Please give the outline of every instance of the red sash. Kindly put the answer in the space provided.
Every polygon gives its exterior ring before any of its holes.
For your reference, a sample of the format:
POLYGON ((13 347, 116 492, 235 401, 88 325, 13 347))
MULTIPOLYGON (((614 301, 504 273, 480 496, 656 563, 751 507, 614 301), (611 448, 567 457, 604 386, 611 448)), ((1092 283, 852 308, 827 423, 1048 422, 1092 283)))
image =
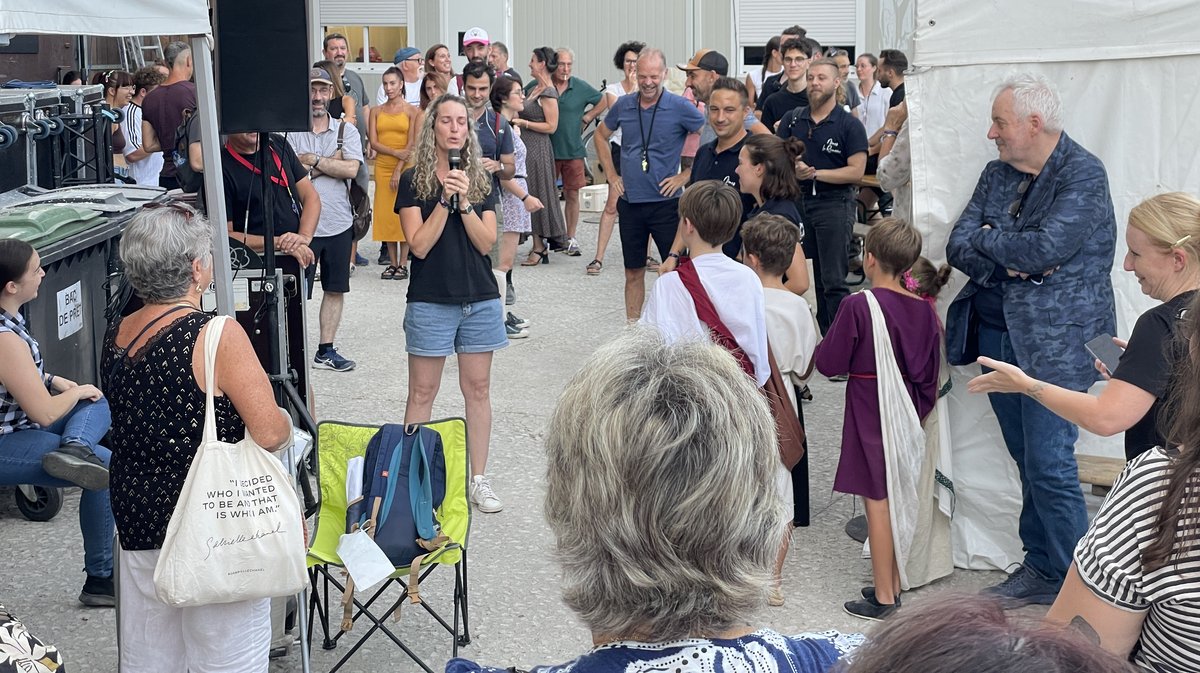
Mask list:
POLYGON ((736 341, 728 327, 722 321, 701 282, 690 257, 681 257, 675 270, 679 273, 680 279, 692 298, 699 319, 710 329, 712 341, 727 349, 734 357, 743 370, 752 378, 756 378, 754 366, 749 357, 736 341))

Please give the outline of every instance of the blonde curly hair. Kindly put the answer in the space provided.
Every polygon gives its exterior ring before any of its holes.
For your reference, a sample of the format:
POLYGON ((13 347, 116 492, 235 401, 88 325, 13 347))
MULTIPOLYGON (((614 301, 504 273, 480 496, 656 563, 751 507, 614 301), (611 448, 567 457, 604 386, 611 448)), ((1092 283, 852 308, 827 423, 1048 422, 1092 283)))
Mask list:
MULTIPOLYGON (((436 174, 437 154, 434 126, 442 104, 455 103, 469 110, 465 98, 447 93, 434 100, 425 114, 415 147, 413 166, 413 185, 418 199, 426 200, 440 196, 441 184, 436 174)), ((469 118, 467 138, 461 152, 464 171, 468 177, 470 185, 466 201, 473 204, 480 204, 492 189, 492 176, 482 165, 479 144, 473 123, 469 118)))

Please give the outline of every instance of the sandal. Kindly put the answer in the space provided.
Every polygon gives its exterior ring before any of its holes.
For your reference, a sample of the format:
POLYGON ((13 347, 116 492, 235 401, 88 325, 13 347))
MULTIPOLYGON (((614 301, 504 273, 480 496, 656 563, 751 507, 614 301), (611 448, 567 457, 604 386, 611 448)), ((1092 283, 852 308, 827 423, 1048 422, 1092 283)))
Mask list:
POLYGON ((384 270, 379 277, 384 280, 394 280, 398 271, 397 267, 389 265, 384 270))
POLYGON ((586 274, 592 276, 599 275, 603 267, 603 262, 598 259, 594 259, 586 266, 586 274))
POLYGON ((521 263, 522 266, 531 267, 539 264, 549 264, 549 255, 546 251, 531 250, 527 259, 521 263))
POLYGON ((660 264, 659 260, 651 256, 647 256, 646 261, 646 268, 650 271, 654 272, 658 270, 660 264))
POLYGON ((397 269, 395 274, 393 278, 395 280, 405 280, 409 278, 409 272, 406 266, 401 266, 397 268, 397 269))

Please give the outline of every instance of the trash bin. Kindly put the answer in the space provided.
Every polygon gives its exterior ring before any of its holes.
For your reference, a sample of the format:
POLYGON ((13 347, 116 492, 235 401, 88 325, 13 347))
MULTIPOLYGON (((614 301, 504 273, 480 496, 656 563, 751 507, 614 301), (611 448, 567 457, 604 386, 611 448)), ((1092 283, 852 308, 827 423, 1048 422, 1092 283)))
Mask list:
POLYGON ((122 214, 106 218, 89 209, 77 205, 18 205, 0 211, 0 237, 20 238, 32 244, 39 253, 45 273, 38 296, 23 308, 30 332, 38 342, 47 371, 81 383, 100 384, 99 359, 107 326, 106 309, 108 299, 107 280, 110 262, 115 256, 120 233, 130 214, 122 214))

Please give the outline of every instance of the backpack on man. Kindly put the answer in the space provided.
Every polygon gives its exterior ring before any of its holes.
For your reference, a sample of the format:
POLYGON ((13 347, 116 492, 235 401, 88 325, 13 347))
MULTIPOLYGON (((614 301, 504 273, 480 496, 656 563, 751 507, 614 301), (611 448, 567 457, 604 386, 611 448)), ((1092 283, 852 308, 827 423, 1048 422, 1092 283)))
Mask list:
MULTIPOLYGON (((372 221, 372 210, 370 198, 366 191, 355 179, 351 178, 347 182, 348 195, 352 214, 353 228, 353 240, 358 241, 365 237, 372 221)), ((337 151, 341 152, 344 145, 344 134, 347 124, 343 121, 339 126, 337 134, 337 151)))
POLYGON ((170 155, 168 159, 175 165, 177 177, 180 187, 185 193, 197 193, 203 185, 203 173, 192 169, 190 162, 189 139, 191 132, 191 126, 197 118, 197 108, 184 109, 182 120, 175 132, 172 146, 169 151, 170 155))

